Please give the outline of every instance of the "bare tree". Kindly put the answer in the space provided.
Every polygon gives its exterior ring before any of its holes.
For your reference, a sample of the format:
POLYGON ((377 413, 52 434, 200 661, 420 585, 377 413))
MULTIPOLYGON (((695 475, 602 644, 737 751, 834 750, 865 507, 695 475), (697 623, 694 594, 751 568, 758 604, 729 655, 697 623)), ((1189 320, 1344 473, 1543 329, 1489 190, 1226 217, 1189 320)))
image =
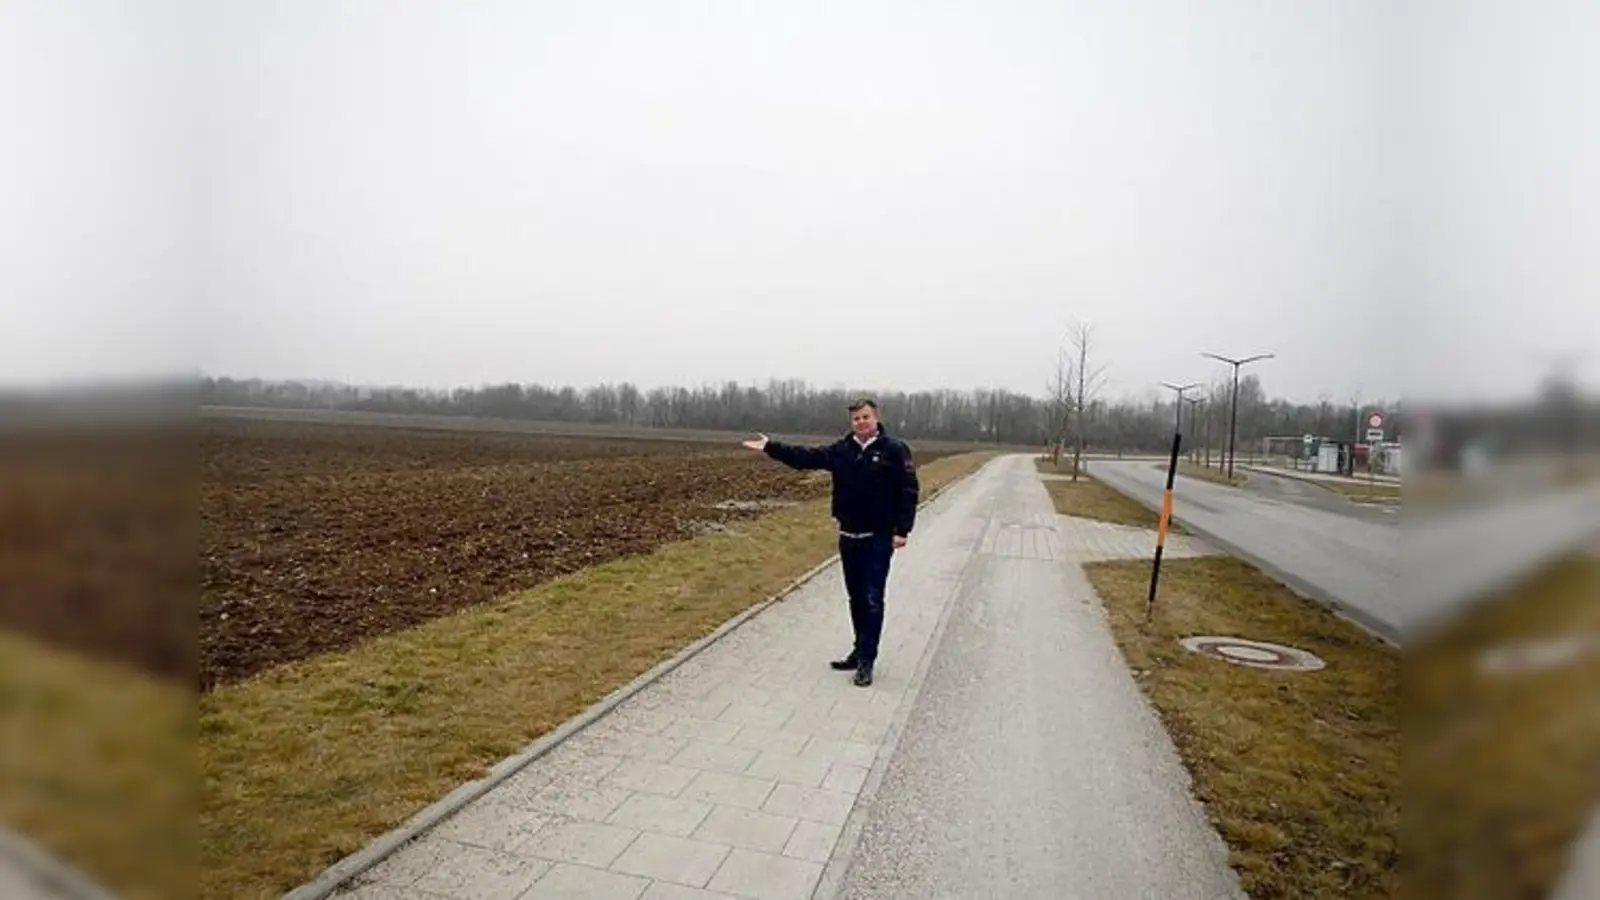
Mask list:
POLYGON ((1047 387, 1047 436, 1053 465, 1058 466, 1070 421, 1073 402, 1073 371, 1071 358, 1065 345, 1058 350, 1054 371, 1047 387))
POLYGON ((1093 340, 1093 324, 1080 322, 1075 324, 1068 334, 1076 354, 1076 395, 1072 410, 1075 414, 1075 444, 1072 477, 1075 482, 1079 476, 1087 432, 1087 419, 1085 412, 1088 402, 1096 397, 1104 383, 1105 365, 1091 368, 1090 357, 1093 340))

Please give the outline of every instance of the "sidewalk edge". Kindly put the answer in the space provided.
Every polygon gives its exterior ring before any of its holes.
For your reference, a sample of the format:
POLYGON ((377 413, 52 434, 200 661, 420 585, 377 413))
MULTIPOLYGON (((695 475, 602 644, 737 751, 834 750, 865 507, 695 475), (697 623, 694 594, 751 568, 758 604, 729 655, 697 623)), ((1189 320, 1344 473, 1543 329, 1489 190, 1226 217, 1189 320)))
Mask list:
POLYGON ((1551 895, 1551 900, 1582 900, 1587 897, 1593 898, 1600 889, 1600 806, 1590 816, 1585 829, 1578 836, 1569 853, 1569 861, 1561 879, 1551 895))
MULTIPOLYGON (((494 764, 485 777, 464 783, 439 800, 427 806, 398 827, 378 837, 327 868, 314 879, 282 895, 281 900, 324 900, 354 879, 547 754, 574 735, 604 717, 627 700, 674 671, 765 610, 779 602, 837 563, 839 558, 836 553, 792 581, 774 595, 733 616, 708 635, 690 645, 533 742, 527 748, 494 764)), ((947 483, 918 504, 919 510, 928 507, 953 488, 993 463, 992 459, 980 467, 947 483)))
POLYGON ((0 864, 13 863, 26 880, 71 900, 112 900, 113 895, 95 883, 86 875, 76 870, 41 847, 16 833, 0 828, 0 864))

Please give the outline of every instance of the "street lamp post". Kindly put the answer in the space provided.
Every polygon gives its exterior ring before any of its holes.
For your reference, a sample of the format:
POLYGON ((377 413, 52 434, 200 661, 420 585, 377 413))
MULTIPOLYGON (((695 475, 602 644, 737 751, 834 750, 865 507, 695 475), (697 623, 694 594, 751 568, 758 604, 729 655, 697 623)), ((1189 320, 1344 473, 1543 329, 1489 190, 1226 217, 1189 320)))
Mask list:
POLYGON ((1184 393, 1199 386, 1198 383, 1194 383, 1183 385, 1175 385, 1171 383, 1163 382, 1163 386, 1175 392, 1177 396, 1175 403, 1175 433, 1181 433, 1181 414, 1184 397, 1184 393))
POLYGON ((1202 357, 1208 357, 1229 364, 1233 367, 1233 374, 1227 466, 1227 474, 1230 481, 1234 475, 1239 370, 1245 364, 1275 357, 1270 353, 1257 355, 1240 359, 1231 358, 1211 353, 1202 353, 1202 357))
MULTIPOLYGON (((1191 412, 1190 422, 1192 427, 1198 428, 1203 427, 1203 420, 1199 418, 1205 402, 1205 397, 1189 397, 1184 400, 1190 404, 1191 412), (1197 426, 1197 422, 1202 423, 1197 426)), ((1204 442, 1203 432, 1199 443, 1192 442, 1189 456, 1192 463, 1198 464, 1199 444, 1204 442)))

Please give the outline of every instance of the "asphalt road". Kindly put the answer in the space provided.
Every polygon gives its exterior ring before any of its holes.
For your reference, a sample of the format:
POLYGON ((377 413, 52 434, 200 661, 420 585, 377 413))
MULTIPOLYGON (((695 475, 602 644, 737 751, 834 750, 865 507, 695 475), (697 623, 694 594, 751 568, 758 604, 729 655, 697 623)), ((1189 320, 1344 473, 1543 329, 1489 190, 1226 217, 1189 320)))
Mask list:
POLYGON ((1402 594, 1402 621, 1408 633, 1419 631, 1443 619, 1464 604, 1493 591, 1511 587, 1541 563, 1553 557, 1591 544, 1600 531, 1600 483, 1581 489, 1551 490, 1467 511, 1455 511, 1406 524, 1402 543, 1408 574, 1402 594))
MULTIPOLYGON (((1303 593, 1338 606, 1371 629, 1397 642, 1418 634, 1499 588, 1510 587, 1552 557, 1580 546, 1600 532, 1600 484, 1581 490, 1548 490, 1517 494, 1487 505, 1449 510, 1423 517, 1354 504, 1316 486, 1296 480, 1254 473, 1243 490, 1179 478, 1175 486, 1174 515, 1202 535, 1245 557, 1303 593)), ((1145 462, 1093 462, 1088 469, 1094 476, 1146 503, 1159 506, 1165 473, 1145 462)))
POLYGON ((1337 492, 1307 480, 1251 470, 1242 489, 1267 499, 1292 503, 1367 522, 1390 526, 1397 525, 1399 506, 1357 503, 1337 492))
MULTIPOLYGON (((1179 477, 1174 489, 1174 515, 1200 534, 1251 561, 1308 596, 1336 605, 1373 630, 1398 642, 1406 619, 1407 605, 1399 596, 1401 588, 1399 516, 1344 500, 1304 481, 1252 474, 1247 490, 1179 477)), ((1166 473, 1147 462, 1094 461, 1089 467, 1090 474, 1149 505, 1159 506, 1166 473)))
POLYGON ((1161 725, 1142 697, 1113 642, 1081 568, 1068 561, 1051 504, 1027 456, 998 460, 982 477, 988 521, 959 578, 942 634, 895 753, 888 762, 838 896, 848 898, 1007 898, 1051 900, 1143 898, 1224 900, 1241 896, 1224 847, 1188 790, 1188 779, 1161 725))

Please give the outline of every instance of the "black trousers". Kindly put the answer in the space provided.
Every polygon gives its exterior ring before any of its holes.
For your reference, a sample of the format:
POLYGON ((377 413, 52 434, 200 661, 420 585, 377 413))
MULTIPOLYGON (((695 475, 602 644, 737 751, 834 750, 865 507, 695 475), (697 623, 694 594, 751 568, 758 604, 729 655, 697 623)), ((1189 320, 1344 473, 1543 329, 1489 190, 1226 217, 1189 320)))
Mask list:
POLYGON ((886 533, 859 538, 840 536, 840 553, 855 638, 854 652, 860 665, 871 666, 877 659, 884 618, 884 598, 893 552, 892 535, 886 533))

